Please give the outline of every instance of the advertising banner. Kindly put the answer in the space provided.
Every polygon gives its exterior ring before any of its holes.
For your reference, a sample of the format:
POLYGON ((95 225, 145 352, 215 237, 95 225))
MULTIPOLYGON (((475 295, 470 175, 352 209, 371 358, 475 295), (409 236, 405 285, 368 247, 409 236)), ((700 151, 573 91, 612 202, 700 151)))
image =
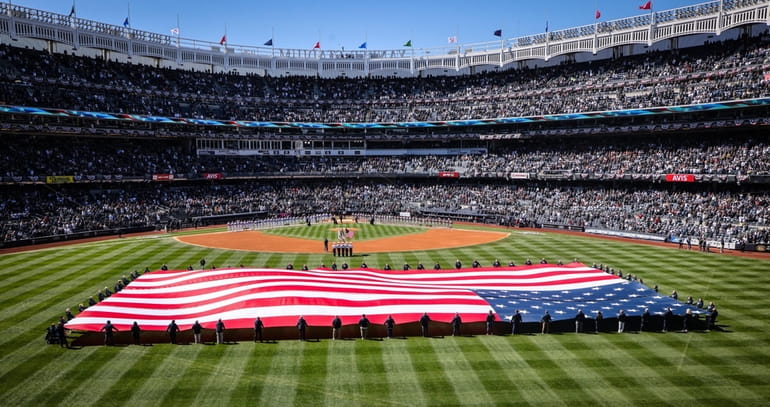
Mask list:
POLYGON ((668 182, 695 182, 695 176, 692 174, 666 174, 664 179, 668 182))
POLYGON ((46 183, 49 184, 55 184, 74 183, 74 176, 69 175, 67 176, 46 176, 46 183))
POLYGON ((151 177, 153 181, 169 181, 174 179, 174 175, 172 174, 155 174, 151 177))

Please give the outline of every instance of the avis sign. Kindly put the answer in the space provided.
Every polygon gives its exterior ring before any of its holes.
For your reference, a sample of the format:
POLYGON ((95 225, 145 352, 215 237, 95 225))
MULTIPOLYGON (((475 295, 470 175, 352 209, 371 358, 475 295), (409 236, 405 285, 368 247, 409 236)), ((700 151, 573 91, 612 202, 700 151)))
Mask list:
POLYGON ((695 176, 692 174, 666 174, 665 178, 667 182, 695 182, 695 176))

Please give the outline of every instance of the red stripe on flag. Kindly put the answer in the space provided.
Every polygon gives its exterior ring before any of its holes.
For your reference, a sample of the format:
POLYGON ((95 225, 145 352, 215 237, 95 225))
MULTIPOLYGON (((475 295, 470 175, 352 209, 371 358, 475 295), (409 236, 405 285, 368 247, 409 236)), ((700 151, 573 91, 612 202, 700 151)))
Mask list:
POLYGON ((142 275, 120 292, 81 313, 66 325, 71 329, 97 331, 108 319, 120 329, 126 329, 136 320, 144 330, 164 330, 172 318, 185 330, 197 319, 206 327, 222 318, 228 328, 250 328, 256 316, 260 316, 267 326, 294 326, 299 315, 304 315, 308 323, 328 325, 334 315, 353 320, 365 312, 373 323, 381 323, 390 313, 400 323, 417 321, 423 312, 428 312, 434 321, 449 322, 457 311, 461 313, 463 320, 469 322, 484 321, 490 308, 490 304, 471 290, 548 291, 583 288, 617 283, 621 279, 598 270, 576 263, 564 266, 540 265, 499 268, 486 267, 473 269, 388 271, 372 269, 358 269, 341 272, 328 270, 228 269, 188 271, 159 271, 142 275))

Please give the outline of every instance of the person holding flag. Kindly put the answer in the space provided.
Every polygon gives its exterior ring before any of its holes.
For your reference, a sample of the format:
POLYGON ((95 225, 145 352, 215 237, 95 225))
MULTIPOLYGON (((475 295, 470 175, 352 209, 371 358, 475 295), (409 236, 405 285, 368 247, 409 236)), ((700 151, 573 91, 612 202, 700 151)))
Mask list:
POLYGON ((367 318, 365 314, 362 314, 362 316, 360 319, 358 324, 360 329, 361 339, 363 340, 367 339, 368 335, 368 329, 370 322, 368 318, 367 318))
POLYGON ((306 321, 303 316, 300 316, 296 324, 298 330, 299 338, 300 341, 305 341, 306 339, 306 329, 308 325, 306 321))

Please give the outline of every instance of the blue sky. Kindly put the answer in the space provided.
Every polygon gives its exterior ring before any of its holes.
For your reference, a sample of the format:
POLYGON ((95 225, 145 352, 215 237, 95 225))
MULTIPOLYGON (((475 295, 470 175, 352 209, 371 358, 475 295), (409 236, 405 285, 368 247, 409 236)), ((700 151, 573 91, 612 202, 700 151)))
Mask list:
MULTIPOLYGON (((280 1, 238 0, 226 1, 168 0, 75 0, 77 17, 121 25, 129 13, 132 28, 167 34, 179 18, 182 38, 219 42, 226 29, 228 42, 232 45, 261 45, 273 36, 275 47, 309 49, 319 40, 323 49, 354 49, 366 40, 368 49, 399 49, 409 39, 415 48, 444 47, 449 36, 454 36, 463 44, 496 40, 492 32, 502 28, 505 39, 544 32, 547 19, 550 31, 593 23, 596 8, 601 11, 601 22, 646 13, 638 8, 647 0, 552 0, 548 1, 512 0, 410 0, 351 1, 331 0, 284 0, 280 1)), ((65 14, 69 13, 72 0, 12 0, 13 4, 65 14)), ((701 3, 705 1, 655 0, 652 6, 656 11, 701 3)))

